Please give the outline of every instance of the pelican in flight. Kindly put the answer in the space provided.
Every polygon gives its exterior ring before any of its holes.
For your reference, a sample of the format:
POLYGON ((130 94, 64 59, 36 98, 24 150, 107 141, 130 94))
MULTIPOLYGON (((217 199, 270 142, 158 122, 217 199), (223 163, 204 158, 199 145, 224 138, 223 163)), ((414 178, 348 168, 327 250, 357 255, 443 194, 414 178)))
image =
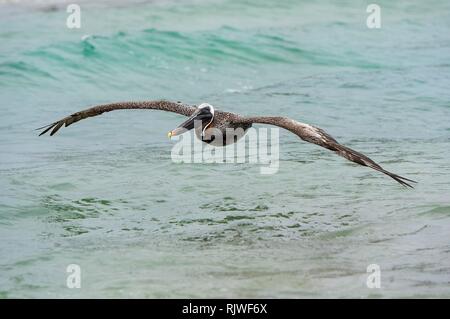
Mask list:
POLYGON ((416 183, 415 181, 409 179, 390 172, 384 169, 378 164, 366 156, 341 144, 323 130, 314 126, 296 121, 286 117, 280 116, 265 116, 247 117, 234 113, 215 110, 213 106, 207 103, 200 104, 198 107, 182 104, 181 102, 171 102, 163 100, 157 100, 153 101, 131 102, 123 102, 99 105, 72 114, 58 121, 38 129, 43 131, 38 135, 40 136, 50 131, 50 136, 54 135, 63 125, 66 127, 81 120, 115 110, 136 109, 149 109, 160 110, 177 113, 188 117, 188 119, 173 130, 168 133, 169 137, 179 135, 189 130, 194 129, 197 138, 203 142, 218 146, 222 146, 236 142, 242 136, 238 136, 232 140, 225 138, 227 129, 232 129, 236 130, 240 128, 244 134, 254 123, 272 125, 280 127, 294 133, 304 141, 318 145, 334 152, 338 155, 360 165, 369 167, 385 174, 389 176, 402 185, 408 187, 413 187, 409 182, 416 183), (224 141, 215 141, 214 136, 210 134, 205 134, 212 129, 221 131, 224 141), (193 125, 198 122, 202 125, 193 125))

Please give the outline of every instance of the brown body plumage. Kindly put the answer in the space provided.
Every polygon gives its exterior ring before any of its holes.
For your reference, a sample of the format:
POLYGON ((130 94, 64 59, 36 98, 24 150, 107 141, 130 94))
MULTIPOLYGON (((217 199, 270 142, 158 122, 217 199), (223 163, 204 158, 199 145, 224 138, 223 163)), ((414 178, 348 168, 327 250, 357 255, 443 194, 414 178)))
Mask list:
MULTIPOLYGON (((331 136, 323 130, 314 126, 296 121, 286 117, 274 116, 245 117, 235 113, 214 110, 210 104, 205 105, 210 108, 210 120, 199 129, 195 129, 196 136, 204 142, 209 143, 213 145, 220 146, 235 142, 242 136, 238 136, 233 140, 229 141, 225 140, 226 133, 226 129, 242 129, 244 134, 254 123, 272 125, 281 127, 295 134, 305 141, 324 147, 349 160, 360 165, 369 167, 385 174, 389 176, 404 186, 412 187, 407 181, 412 182, 416 182, 385 170, 378 164, 366 156, 339 143, 331 136), (216 129, 222 133, 223 141, 219 141, 213 138, 205 138, 207 132, 216 129)), ((155 101, 131 102, 121 102, 96 106, 73 114, 49 125, 45 126, 39 129, 45 129, 39 135, 43 135, 51 130, 50 135, 54 135, 63 125, 68 126, 83 119, 99 115, 103 113, 115 110, 136 109, 151 109, 162 110, 176 113, 187 116, 193 116, 203 105, 198 108, 180 103, 176 103, 163 100, 155 101)))

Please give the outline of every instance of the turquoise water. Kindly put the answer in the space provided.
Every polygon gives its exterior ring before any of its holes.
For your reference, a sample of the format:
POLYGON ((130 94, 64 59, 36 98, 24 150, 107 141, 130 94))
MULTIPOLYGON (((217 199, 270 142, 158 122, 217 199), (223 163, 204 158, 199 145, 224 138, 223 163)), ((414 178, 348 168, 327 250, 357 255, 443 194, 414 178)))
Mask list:
POLYGON ((446 1, 392 3, 380 0, 382 29, 366 28, 366 1, 323 2, 319 1, 151 1, 79 1, 82 10, 81 29, 66 29, 66 3, 38 1, 0 1, 0 297, 157 297, 450 297, 450 4, 446 1), (182 121, 178 115, 154 111, 119 111, 78 123, 54 137, 38 137, 33 129, 91 105, 122 100, 140 100, 161 98, 195 104, 208 102, 221 109, 247 114, 282 114, 323 128, 343 143, 372 157, 387 169, 420 182, 414 190, 406 189, 383 175, 348 162, 321 148, 300 141, 293 135, 280 131, 280 168, 276 175, 261 176, 257 164, 174 164, 169 157, 173 143, 165 135, 182 121), (66 266, 78 263, 82 272, 82 289, 66 288, 66 266), (381 289, 369 289, 366 285, 368 264, 378 264, 381 269, 381 289))

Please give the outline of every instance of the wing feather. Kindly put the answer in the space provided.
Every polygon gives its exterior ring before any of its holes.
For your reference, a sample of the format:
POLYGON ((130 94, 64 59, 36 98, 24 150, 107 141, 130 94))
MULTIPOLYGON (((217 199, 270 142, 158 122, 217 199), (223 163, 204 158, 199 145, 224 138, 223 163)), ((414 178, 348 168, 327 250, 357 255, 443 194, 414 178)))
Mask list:
POLYGON ((163 100, 158 100, 154 101, 130 102, 123 102, 99 105, 74 113, 56 122, 37 129, 38 130, 45 129, 38 135, 41 136, 51 130, 50 136, 52 136, 59 131, 59 130, 63 125, 66 127, 83 119, 96 116, 108 112, 116 110, 133 109, 151 109, 160 110, 177 113, 182 115, 189 116, 195 111, 196 107, 182 104, 179 102, 176 103, 163 100))
POLYGON ((258 123, 278 126, 288 130, 298 136, 303 140, 320 146, 330 150, 343 157, 353 162, 363 166, 366 166, 383 173, 389 176, 402 185, 406 187, 414 188, 407 182, 417 183, 414 181, 390 172, 384 169, 378 164, 363 154, 341 144, 331 136, 323 130, 317 127, 296 121, 286 117, 247 117, 240 120, 241 123, 258 123))

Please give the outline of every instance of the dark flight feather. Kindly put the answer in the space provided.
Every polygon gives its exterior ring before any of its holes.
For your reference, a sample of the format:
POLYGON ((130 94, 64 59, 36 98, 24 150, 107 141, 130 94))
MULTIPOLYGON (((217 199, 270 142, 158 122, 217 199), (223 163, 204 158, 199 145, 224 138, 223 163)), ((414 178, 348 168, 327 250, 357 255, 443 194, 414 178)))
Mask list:
POLYGON ((288 130, 298 136, 303 140, 326 148, 347 159, 362 166, 366 166, 383 173, 389 176, 402 185, 406 187, 414 188, 407 182, 416 183, 417 182, 390 172, 384 169, 378 164, 363 154, 356 151, 339 143, 331 136, 323 130, 314 126, 296 121, 286 117, 245 117, 239 120, 243 124, 255 123, 268 124, 278 126, 288 130))
POLYGON ((154 101, 132 102, 123 102, 100 105, 92 107, 83 111, 77 112, 51 124, 39 128, 36 130, 46 129, 40 133, 39 136, 43 135, 52 129, 50 136, 52 136, 59 131, 60 128, 64 125, 66 127, 83 119, 96 116, 108 112, 116 110, 133 109, 151 109, 160 110, 177 113, 182 115, 189 116, 195 111, 196 107, 162 100, 158 100, 154 101))

